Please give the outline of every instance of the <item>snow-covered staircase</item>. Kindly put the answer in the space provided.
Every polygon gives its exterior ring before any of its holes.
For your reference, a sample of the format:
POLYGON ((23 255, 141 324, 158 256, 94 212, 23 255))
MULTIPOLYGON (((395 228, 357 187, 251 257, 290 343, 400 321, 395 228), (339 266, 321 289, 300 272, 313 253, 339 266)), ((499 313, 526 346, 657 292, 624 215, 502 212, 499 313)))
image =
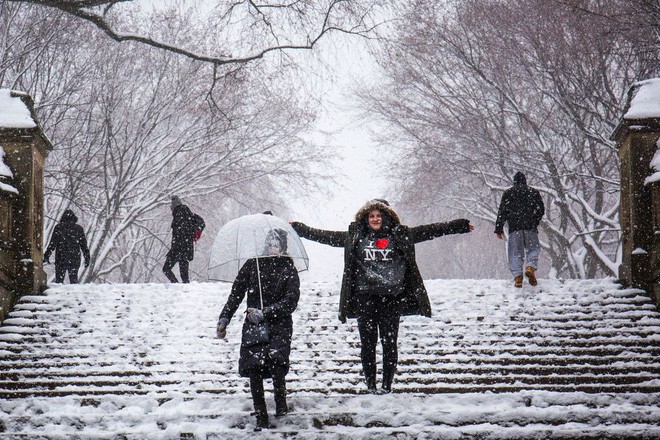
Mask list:
MULTIPOLYGON (((580 281, 541 280, 540 287, 518 289, 501 280, 427 280, 434 311, 434 318, 407 317, 402 320, 399 343, 399 370, 391 396, 367 395, 361 378, 357 327, 354 320, 342 325, 336 317, 338 283, 303 282, 300 304, 295 314, 292 366, 288 379, 292 414, 274 421, 276 428, 265 434, 273 438, 448 438, 660 438, 660 314, 650 300, 635 290, 623 290, 608 280, 580 281)), ((189 285, 88 285, 52 287, 45 295, 24 297, 0 328, 0 436, 23 438, 237 438, 253 436, 248 382, 236 374, 241 317, 230 322, 227 341, 214 339, 216 318, 230 290, 227 284, 194 283, 189 285)))

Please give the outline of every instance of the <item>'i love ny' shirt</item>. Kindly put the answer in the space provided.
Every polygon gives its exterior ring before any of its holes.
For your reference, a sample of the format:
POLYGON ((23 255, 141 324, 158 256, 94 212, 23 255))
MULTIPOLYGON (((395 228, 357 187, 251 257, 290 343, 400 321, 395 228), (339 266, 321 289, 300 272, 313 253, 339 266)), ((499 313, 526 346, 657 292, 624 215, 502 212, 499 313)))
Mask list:
POLYGON ((406 266, 404 256, 391 239, 389 235, 379 234, 372 231, 359 240, 357 248, 357 270, 355 284, 358 293, 363 294, 397 296, 403 292, 406 266))

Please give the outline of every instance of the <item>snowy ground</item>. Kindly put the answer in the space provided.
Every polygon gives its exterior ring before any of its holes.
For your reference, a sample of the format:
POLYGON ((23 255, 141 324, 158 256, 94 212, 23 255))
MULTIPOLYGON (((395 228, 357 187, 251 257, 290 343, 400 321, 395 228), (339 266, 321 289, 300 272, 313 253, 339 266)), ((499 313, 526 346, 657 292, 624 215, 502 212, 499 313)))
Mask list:
POLYGON ((621 290, 609 280, 579 281, 541 280, 540 287, 515 289, 503 280, 427 280, 434 311, 434 318, 407 317, 402 320, 400 343, 400 369, 393 394, 382 396, 365 395, 360 373, 357 329, 354 320, 343 326, 336 318, 338 282, 304 281, 294 326, 294 350, 289 380, 291 415, 273 420, 276 429, 254 434, 247 382, 236 374, 240 324, 236 318, 230 323, 227 340, 214 339, 215 322, 230 289, 228 284, 194 283, 187 285, 88 285, 51 287, 44 296, 25 297, 0 330, 0 438, 94 438, 169 439, 300 438, 304 439, 445 438, 513 439, 518 438, 660 438, 660 315, 647 298, 632 290, 621 290))

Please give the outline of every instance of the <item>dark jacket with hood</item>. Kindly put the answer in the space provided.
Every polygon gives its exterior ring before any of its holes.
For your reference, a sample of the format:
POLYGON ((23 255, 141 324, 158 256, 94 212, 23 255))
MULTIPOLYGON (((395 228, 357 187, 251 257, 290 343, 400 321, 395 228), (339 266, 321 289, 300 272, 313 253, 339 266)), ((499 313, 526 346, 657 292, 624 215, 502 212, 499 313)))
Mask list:
POLYGON ((498 212, 494 233, 502 233, 504 224, 508 222, 509 232, 521 230, 531 230, 536 231, 545 212, 544 204, 539 191, 528 186, 526 182, 526 178, 523 173, 519 172, 514 176, 514 185, 505 191, 502 197, 498 212))
POLYGON ((173 219, 171 224, 172 234, 171 248, 169 253, 172 258, 177 261, 192 261, 194 257, 194 245, 195 231, 199 229, 203 231, 204 225, 203 220, 197 215, 193 213, 187 205, 179 205, 173 208, 173 219))
MULTIPOLYGON (((226 304, 218 318, 231 319, 247 294, 247 308, 262 309, 264 315, 264 320, 268 322, 270 339, 268 343, 250 346, 241 343, 239 363, 239 374, 247 378, 252 371, 261 371, 266 378, 274 375, 283 376, 288 372, 293 326, 292 314, 297 306, 300 293, 299 288, 300 284, 297 271, 291 258, 284 256, 259 258, 259 269, 263 302, 262 308, 259 293, 259 281, 257 277, 257 259, 249 259, 239 271, 226 304)), ((245 320, 243 326, 243 335, 248 324, 245 320)))
POLYGON ((401 315, 420 315, 430 317, 432 313, 429 299, 415 257, 415 244, 421 242, 445 235, 469 232, 469 220, 459 219, 444 223, 436 223, 412 227, 401 225, 397 214, 387 205, 378 201, 370 201, 357 212, 354 222, 349 225, 348 231, 331 231, 312 228, 298 222, 292 222, 292 227, 301 237, 332 246, 344 248, 344 267, 339 304, 339 318, 342 323, 348 318, 356 318, 356 287, 359 263, 355 255, 360 240, 370 230, 367 221, 369 212, 377 209, 381 211, 383 219, 383 228, 387 230, 395 248, 402 252, 406 266, 403 291, 399 299, 400 311, 401 315))
POLYGON ((81 251, 84 257, 86 265, 89 265, 90 255, 83 228, 77 224, 78 217, 70 210, 65 210, 60 221, 55 227, 49 244, 44 254, 44 259, 49 260, 53 250, 55 253, 55 265, 75 269, 80 268, 81 258, 81 251))

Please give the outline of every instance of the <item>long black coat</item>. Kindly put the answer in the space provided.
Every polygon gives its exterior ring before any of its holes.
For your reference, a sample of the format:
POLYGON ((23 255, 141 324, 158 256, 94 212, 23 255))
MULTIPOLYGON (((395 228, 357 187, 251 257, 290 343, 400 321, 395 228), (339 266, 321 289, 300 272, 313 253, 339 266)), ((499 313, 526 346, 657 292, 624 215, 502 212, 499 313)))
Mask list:
POLYGON ((81 251, 85 259, 85 262, 89 262, 90 254, 84 232, 83 227, 77 224, 77 218, 71 210, 66 210, 63 214, 61 220, 55 227, 49 244, 44 254, 44 259, 49 260, 53 250, 55 253, 55 265, 73 269, 79 269, 81 261, 81 251))
MULTIPOLYGON (((396 223, 391 230, 391 237, 395 247, 402 251, 407 265, 404 282, 404 292, 400 298, 400 315, 420 315, 430 317, 432 313, 429 299, 415 257, 415 244, 444 235, 469 232, 469 221, 465 219, 459 219, 444 223, 436 223, 412 227, 407 226, 396 223)), ((339 318, 341 322, 345 322, 347 318, 357 318, 356 308, 355 281, 357 273, 357 262, 354 256, 359 241, 366 232, 366 226, 362 221, 350 223, 348 231, 331 231, 312 228, 296 221, 291 224, 294 229, 301 237, 332 246, 344 248, 344 266, 339 305, 339 318)), ((397 217, 392 216, 396 222, 397 217)), ((381 210, 385 207, 379 206, 381 210)))
POLYGON ((173 209, 173 219, 171 224, 172 234, 171 248, 168 255, 175 261, 192 261, 194 257, 194 244, 195 230, 199 228, 201 219, 191 211, 189 207, 185 205, 179 205, 173 209))
MULTIPOLYGON (((282 256, 259 258, 259 272, 261 276, 264 318, 269 324, 270 341, 266 344, 255 345, 248 347, 241 343, 239 363, 239 374, 244 377, 248 377, 251 371, 261 371, 266 378, 274 375, 283 376, 288 372, 293 326, 292 314, 296 309, 300 294, 300 284, 298 274, 291 258, 282 256)), ((231 319, 247 294, 247 307, 261 309, 256 259, 250 259, 243 266, 233 284, 231 292, 219 318, 231 319)), ((244 320, 243 331, 244 336, 246 325, 244 320)))

